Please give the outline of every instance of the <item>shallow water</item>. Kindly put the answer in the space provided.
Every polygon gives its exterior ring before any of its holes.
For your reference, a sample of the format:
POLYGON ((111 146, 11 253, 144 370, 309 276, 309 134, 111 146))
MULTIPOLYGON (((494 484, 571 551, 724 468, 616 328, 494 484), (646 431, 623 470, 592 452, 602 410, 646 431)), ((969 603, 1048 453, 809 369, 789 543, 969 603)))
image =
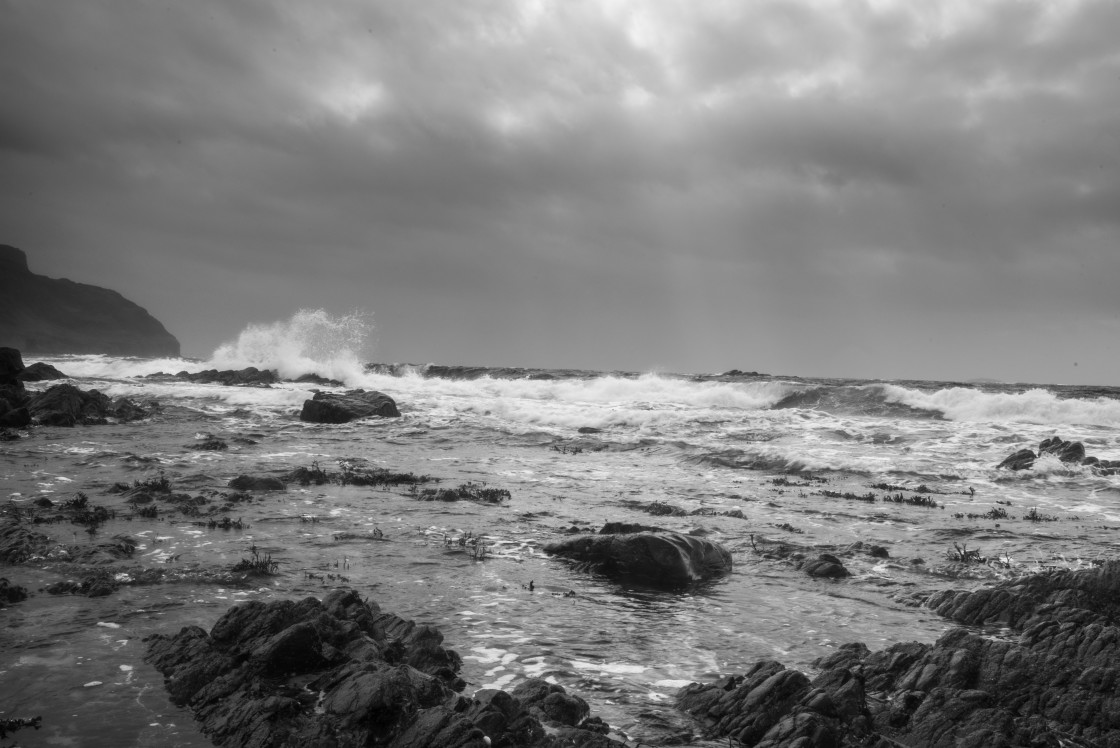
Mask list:
MULTIPOLYGON (((1066 400, 1034 391, 973 392, 970 417, 903 411, 888 405, 939 402, 963 412, 966 396, 947 387, 858 384, 792 408, 782 399, 824 384, 795 381, 578 376, 540 380, 430 378, 367 373, 347 384, 385 391, 399 402, 404 417, 334 426, 304 424, 296 417, 311 385, 239 388, 140 378, 153 371, 207 368, 200 362, 149 362, 83 356, 50 361, 84 387, 161 403, 163 412, 147 422, 95 427, 37 428, 25 438, 0 445, 0 494, 23 508, 40 495, 62 501, 81 491, 118 514, 94 536, 66 523, 37 528, 64 543, 96 543, 123 532, 141 541, 129 564, 177 571, 184 581, 125 586, 105 599, 41 594, 1 611, 0 717, 44 715, 43 729, 18 733, 21 745, 207 745, 188 714, 167 703, 160 676, 143 662, 143 637, 193 624, 207 628, 237 600, 316 596, 345 583, 391 612, 437 626, 462 657, 469 692, 542 675, 573 689, 623 735, 653 743, 677 729, 670 698, 681 685, 743 670, 763 657, 808 670, 813 660, 844 642, 863 641, 874 650, 904 640, 933 641, 949 624, 903 601, 914 592, 969 585, 1053 565, 1079 566, 1116 553, 1120 511, 1120 479, 1042 459, 1036 470, 1014 475, 993 468, 1005 455, 1055 433, 1085 441, 1090 455, 1120 459, 1120 440, 1108 397, 1066 400), (511 491, 507 504, 421 502, 406 489, 292 485, 235 508, 244 530, 209 529, 165 506, 158 520, 134 519, 121 496, 104 493, 112 484, 167 476, 177 491, 206 496, 240 474, 275 476, 315 464, 337 473, 339 460, 438 477, 443 488, 471 481, 511 491), (733 551, 734 574, 690 591, 665 591, 622 585, 576 571, 540 551, 572 526, 593 529, 615 519, 707 534, 733 551), (846 562, 855 576, 843 581, 815 580, 755 550, 775 541, 841 548, 857 541, 887 547, 889 560, 858 554, 846 562), (229 566, 251 555, 250 547, 278 563, 278 574, 245 589, 199 582, 192 571, 229 566), (651 516, 641 508, 656 500, 691 510, 740 511, 746 516, 651 516), (887 503, 880 482, 931 497, 937 508, 887 503), (957 542, 1000 562, 962 566, 945 557, 957 542), (196 452, 188 446, 207 434, 227 441, 228 452, 196 452), (488 548, 481 560, 459 546, 458 538, 482 536, 488 548), (1007 520, 968 518, 997 508, 1007 509, 1007 520), (1021 518, 1031 508, 1058 521, 1034 523, 1021 518), (876 494, 874 503, 821 494, 876 494)), ((65 566, 33 564, 3 570, 9 579, 34 591, 75 572, 65 566)))

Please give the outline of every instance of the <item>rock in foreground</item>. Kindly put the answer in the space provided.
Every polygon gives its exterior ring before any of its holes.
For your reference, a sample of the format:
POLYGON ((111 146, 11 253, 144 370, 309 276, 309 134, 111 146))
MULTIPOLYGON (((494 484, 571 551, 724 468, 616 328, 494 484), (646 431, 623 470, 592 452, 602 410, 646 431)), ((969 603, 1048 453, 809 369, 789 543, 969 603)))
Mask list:
POLYGON ((746 745, 767 747, 875 745, 966 746, 1120 746, 1120 562, 1114 561, 1092 570, 1052 572, 974 592, 943 592, 933 595, 926 604, 955 620, 976 625, 1001 623, 1019 634, 1014 638, 995 638, 959 628, 951 630, 933 644, 902 643, 872 654, 863 644, 848 644, 814 664, 820 672, 814 679, 771 660, 757 663, 749 672, 706 685, 692 684, 678 693, 678 705, 695 717, 709 735, 728 736, 746 745))
POLYGON ((333 424, 349 422, 358 419, 372 416, 389 417, 399 417, 400 413, 394 400, 385 394, 375 391, 354 390, 341 394, 317 392, 313 398, 304 402, 300 417, 302 421, 333 424))
POLYGON ((671 532, 641 532, 625 534, 605 534, 579 537, 548 545, 544 549, 546 553, 575 561, 589 569, 617 578, 636 581, 656 586, 675 587, 713 578, 730 572, 732 568, 731 554, 722 546, 708 539, 671 532))
POLYGON ((163 674, 173 702, 191 707, 204 732, 216 745, 261 748, 268 746, 389 746, 393 748, 519 746, 554 748, 561 746, 622 746, 604 736, 605 724, 586 717, 586 704, 547 683, 530 681, 518 690, 526 701, 501 691, 481 691, 474 700, 455 693, 465 686, 457 674, 461 661, 456 653, 442 647, 442 636, 435 628, 414 625, 365 602, 352 590, 334 590, 322 600, 251 602, 230 609, 208 633, 197 627, 185 627, 177 635, 149 637, 147 659, 163 674), (547 734, 536 714, 555 721, 554 734, 547 734))

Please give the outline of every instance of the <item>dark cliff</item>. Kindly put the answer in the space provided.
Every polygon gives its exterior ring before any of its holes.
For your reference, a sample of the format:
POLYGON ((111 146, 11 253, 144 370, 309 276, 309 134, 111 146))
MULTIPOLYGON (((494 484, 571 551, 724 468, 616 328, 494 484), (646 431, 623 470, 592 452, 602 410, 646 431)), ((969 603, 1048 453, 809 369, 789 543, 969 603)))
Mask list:
POLYGON ((62 279, 53 279, 31 273, 24 252, 14 247, 0 244, 0 343, 31 353, 102 353, 116 355, 157 356, 179 356, 181 344, 162 325, 144 309, 112 290, 62 279))

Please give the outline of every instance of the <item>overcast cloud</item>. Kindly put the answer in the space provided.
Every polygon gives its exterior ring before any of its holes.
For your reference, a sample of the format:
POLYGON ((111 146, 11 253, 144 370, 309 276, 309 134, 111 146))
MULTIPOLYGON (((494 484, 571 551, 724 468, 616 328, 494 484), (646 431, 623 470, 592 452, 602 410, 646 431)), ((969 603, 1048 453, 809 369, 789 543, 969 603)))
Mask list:
POLYGON ((1102 1, 826 2, 447 1, 183 3, 15 0, 3 3, 0 41, 0 241, 25 249, 34 272, 112 287, 147 308, 181 340, 186 354, 204 357, 249 323, 286 319, 301 306, 374 312, 377 360, 696 372, 742 368, 784 374, 1120 383, 1120 2, 1102 1))

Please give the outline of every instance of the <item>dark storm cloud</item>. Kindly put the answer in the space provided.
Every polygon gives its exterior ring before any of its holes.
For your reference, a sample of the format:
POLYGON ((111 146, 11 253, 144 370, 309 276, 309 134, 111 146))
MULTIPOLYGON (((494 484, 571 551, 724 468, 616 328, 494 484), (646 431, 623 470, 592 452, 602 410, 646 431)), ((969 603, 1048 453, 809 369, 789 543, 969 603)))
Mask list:
MULTIPOLYGON (((1120 272, 1120 60, 1114 52, 1120 7, 1110 2, 762 2, 758 3, 460 2, 412 3, 9 3, 0 33, 0 165, 9 177, 0 188, 12 237, 46 264, 98 282, 119 262, 152 272, 175 266, 196 283, 241 283, 240 304, 281 314, 278 297, 321 294, 358 303, 361 276, 375 277, 383 300, 426 299, 440 311, 469 310, 513 331, 518 314, 498 313, 503 298, 541 320, 574 313, 565 300, 580 296, 587 325, 614 309, 627 325, 673 328, 680 322, 735 327, 767 311, 792 309, 855 330, 877 316, 896 320, 883 336, 952 308, 1007 319, 1041 309, 1103 332, 1117 310, 1106 282, 1120 272)), ((555 337, 532 348, 532 330, 516 331, 527 347, 482 355, 521 364, 517 357, 554 349, 558 358, 587 345, 577 334, 549 329, 555 337)), ((678 369, 721 365, 727 354, 691 341, 678 369)), ((667 362, 635 347, 623 361, 578 362, 608 367, 667 362)), ((189 301, 153 293, 148 305, 188 316, 189 301)), ((792 369, 815 364, 799 353, 774 349, 773 360, 792 369)), ((852 371, 857 362, 839 356, 827 366, 852 371)), ((420 341, 431 329, 408 329, 420 341)))

